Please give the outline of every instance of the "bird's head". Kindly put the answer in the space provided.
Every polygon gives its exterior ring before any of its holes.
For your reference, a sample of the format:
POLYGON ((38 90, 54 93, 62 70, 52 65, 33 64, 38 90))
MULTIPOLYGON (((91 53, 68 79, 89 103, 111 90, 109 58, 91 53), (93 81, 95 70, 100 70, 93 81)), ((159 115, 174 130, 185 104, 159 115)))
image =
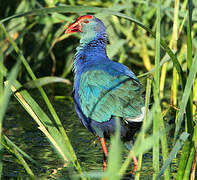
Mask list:
POLYGON ((78 17, 76 21, 69 25, 65 32, 65 33, 70 34, 68 33, 80 32, 84 38, 92 40, 91 39, 93 38, 99 34, 105 34, 106 30, 105 26, 101 20, 92 15, 86 15, 78 17))

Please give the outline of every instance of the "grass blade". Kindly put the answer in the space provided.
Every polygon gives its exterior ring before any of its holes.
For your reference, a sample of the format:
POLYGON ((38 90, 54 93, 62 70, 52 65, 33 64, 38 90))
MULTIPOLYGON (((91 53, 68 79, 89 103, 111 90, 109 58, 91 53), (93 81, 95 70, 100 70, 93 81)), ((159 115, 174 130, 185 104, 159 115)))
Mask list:
MULTIPOLYGON (((16 79, 19 68, 19 66, 20 62, 18 61, 15 66, 14 66, 9 74, 7 79, 11 82, 7 85, 9 86, 3 88, 3 92, 4 93, 0 94, 0 143, 2 140, 2 127, 3 121, 7 108, 8 104, 11 94, 11 92, 10 88, 11 84, 10 83, 12 83, 16 79)), ((2 156, 3 148, 1 144, 0 145, 0 177, 1 177, 3 165, 2 160, 2 156)), ((2 73, 0 76, 3 76, 2 73)))
POLYGON ((67 79, 58 77, 44 76, 46 77, 39 78, 35 80, 30 81, 26 83, 19 89, 15 92, 15 93, 25 89, 31 89, 46 85, 52 83, 64 83, 68 85, 71 85, 71 82, 67 79))
POLYGON ((107 170, 108 178, 110 180, 117 180, 121 178, 118 176, 118 172, 120 168, 121 164, 122 156, 122 148, 120 138, 120 123, 118 118, 116 118, 116 122, 117 126, 116 127, 116 132, 114 138, 113 136, 110 145, 109 157, 108 162, 108 166, 107 170))
POLYGON ((190 149, 190 152, 189 157, 187 161, 187 165, 185 169, 183 179, 189 179, 190 173, 191 173, 192 165, 194 158, 195 153, 195 149, 193 145, 193 143, 190 149))
MULTIPOLYGON (((83 174, 81 168, 74 151, 67 135, 57 114, 50 101, 43 89, 43 88, 39 86, 38 89, 40 92, 46 104, 54 119, 62 135, 70 153, 68 153, 72 155, 72 156, 73 164, 80 174, 83 176, 83 174)), ((19 58, 25 67, 27 71, 33 80, 35 80, 37 79, 28 63, 27 62, 22 53, 15 42, 14 42, 10 36, 7 32, 3 24, 1 23, 0 22, 0 27, 3 31, 6 36, 12 45, 19 57, 19 58)), ((16 89, 15 90, 16 92, 16 89)))
MULTIPOLYGON (((191 36, 192 20, 192 1, 190 0, 188 0, 188 11, 187 28, 187 68, 188 72, 186 73, 189 73, 191 69, 192 63, 192 41, 191 36)), ((186 132, 193 133, 193 108, 192 110, 193 102, 193 93, 194 92, 190 91, 190 96, 187 105, 186 109, 186 113, 187 119, 186 117, 186 122, 185 126, 186 132)))
MULTIPOLYGON (((156 26, 156 41, 155 64, 155 69, 154 80, 155 80, 153 92, 154 92, 154 98, 155 104, 157 108, 153 116, 153 135, 156 136, 154 135, 158 134, 160 128, 158 127, 160 126, 159 124, 161 120, 162 116, 161 115, 161 109, 160 104, 159 91, 160 73, 160 68, 159 64, 160 60, 160 19, 160 0, 157 3, 157 7, 156 26)), ((153 147, 153 157, 152 161, 153 171, 153 178, 154 180, 159 171, 159 148, 160 150, 159 143, 159 138, 156 138, 153 147)))
POLYGON ((2 143, 4 147, 8 146, 7 149, 10 148, 8 149, 12 148, 10 149, 16 149, 17 151, 31 162, 38 166, 40 166, 40 164, 36 161, 33 159, 26 153, 16 145, 5 135, 3 135, 3 139, 2 143), (7 144, 4 143, 5 141, 6 143, 7 144))
MULTIPOLYGON (((179 18, 178 20, 179 8, 179 0, 176 0, 174 3, 174 10, 173 27, 173 31, 172 38, 170 42, 170 47, 174 48, 172 49, 176 51, 177 51, 178 32, 178 22, 179 18)), ((178 85, 178 77, 177 72, 175 67, 173 67, 173 75, 171 91, 171 105, 177 106, 175 105, 177 105, 177 101, 178 85)))
POLYGON ((158 180, 164 172, 165 170, 170 164, 173 159, 181 148, 185 142, 188 138, 189 136, 189 134, 185 132, 183 132, 177 141, 170 153, 168 157, 164 163, 159 173, 155 179, 156 180, 158 180))
POLYGON ((22 156, 21 152, 22 153, 27 157, 28 157, 28 159, 32 161, 33 160, 33 162, 37 164, 37 163, 32 159, 25 153, 21 150, 13 143, 5 136, 3 137, 4 139, 4 148, 5 146, 8 150, 9 151, 15 156, 16 156, 16 157, 24 168, 30 177, 30 178, 35 180, 36 178, 34 174, 31 169, 22 156))
POLYGON ((180 109, 177 116, 177 121, 175 130, 174 141, 177 139, 178 133, 180 129, 186 107, 190 94, 190 93, 192 89, 193 82, 196 76, 197 70, 197 51, 193 60, 187 80, 186 84, 182 98, 181 102, 180 109))
POLYGON ((189 157, 191 145, 191 143, 188 139, 183 146, 182 151, 183 152, 185 153, 182 153, 181 157, 179 162, 178 171, 175 177, 176 180, 183 179, 183 178, 187 164, 188 159, 189 157))
MULTIPOLYGON (((181 155, 181 159, 180 161, 178 170, 177 177, 178 178, 188 179, 192 168, 192 164, 194 159, 194 143, 192 142, 192 138, 194 129, 193 114, 193 93, 192 88, 197 71, 193 68, 197 68, 197 52, 196 54, 193 61, 192 56, 192 41, 191 37, 192 19, 192 1, 188 0, 188 9, 187 30, 187 61, 188 79, 185 87, 184 93, 186 100, 186 105, 185 103, 186 108, 185 129, 185 131, 189 133, 191 136, 190 138, 187 147, 185 144, 184 149, 185 149, 184 153, 181 155)), ((181 123, 183 119, 182 115, 178 114, 177 122, 178 124, 178 128, 176 125, 174 141, 176 139, 181 123)), ((181 109, 183 107, 181 101, 181 109)))
MULTIPOLYGON (((43 111, 39 106, 33 99, 26 91, 21 91, 20 93, 18 92, 15 93, 15 95, 17 98, 17 99, 26 110, 29 113, 39 126, 38 128, 44 133, 53 146, 65 163, 71 161, 73 165, 78 171, 79 173, 82 177, 82 179, 85 179, 82 172, 81 168, 78 161, 74 158, 76 155, 71 153, 67 144, 64 140, 63 136, 61 134, 58 130, 53 124, 53 123, 49 118, 43 111)), ((17 82, 15 82, 11 87, 12 91, 14 92, 22 86, 17 82)))
MULTIPOLYGON (((145 114, 143 124, 144 127, 146 124, 147 119, 148 107, 150 103, 151 87, 151 83, 152 81, 149 77, 147 80, 146 94, 145 101, 145 114)), ((135 180, 139 180, 140 178, 140 173, 142 162, 143 153, 140 153, 138 159, 138 163, 137 172, 135 176, 135 180)), ((144 133, 142 136, 141 142, 143 145, 144 139, 144 133)))
MULTIPOLYGON (((57 151, 65 162, 66 162, 71 158, 66 155, 63 151, 63 149, 67 149, 65 148, 65 144, 63 144, 63 140, 60 140, 61 138, 61 136, 57 130, 54 126, 52 122, 33 99, 26 91, 21 91, 23 92, 16 92, 15 95, 17 99, 26 110, 29 113, 39 126, 38 128, 46 135, 49 140, 56 148, 57 151), (57 137, 56 140, 51 136, 54 135, 57 137), (59 143, 58 144, 58 140, 59 138, 59 143), (48 131, 49 129, 50 133, 48 131), (47 130, 46 128, 47 126, 47 130), (60 145, 61 143, 61 147, 60 145)), ((14 93, 20 85, 18 82, 16 82, 12 84, 10 88, 11 88, 14 93)), ((8 83, 8 81, 7 80, 5 83, 6 87, 8 83)))

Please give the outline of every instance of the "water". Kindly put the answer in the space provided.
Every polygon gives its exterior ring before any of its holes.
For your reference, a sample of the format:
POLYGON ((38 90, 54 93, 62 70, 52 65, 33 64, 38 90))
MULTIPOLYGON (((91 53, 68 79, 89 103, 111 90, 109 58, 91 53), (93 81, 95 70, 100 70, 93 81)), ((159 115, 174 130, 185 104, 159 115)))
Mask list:
MULTIPOLYGON (((71 167, 64 168, 63 164, 56 154, 43 134, 37 127, 38 127, 34 120, 30 117, 19 103, 12 96, 4 122, 4 126, 7 136, 17 145, 35 160, 40 163, 39 167, 34 165, 28 161, 27 162, 39 180, 40 179, 70 179, 75 170, 71 167)), ((71 96, 72 87, 59 85, 51 88, 50 86, 47 88, 49 96, 56 111, 61 120, 64 127, 74 149, 78 158, 79 162, 82 167, 84 172, 93 172, 97 171, 102 172, 102 164, 103 156, 100 144, 91 133, 90 133, 82 126, 75 113, 71 96), (62 100, 59 96, 64 96, 62 100)), ((4 165, 3 170, 3 179, 29 179, 24 169, 23 168, 10 153, 5 150, 3 161, 4 165)), ((151 151, 143 156, 142 174, 141 174, 143 179, 152 179, 152 162, 151 151)), ((47 113, 47 109, 37 90, 31 90, 32 95, 43 109, 47 113)), ((125 149, 123 156, 127 157, 127 152, 125 149)), ((133 179, 132 177, 127 179, 133 179)))

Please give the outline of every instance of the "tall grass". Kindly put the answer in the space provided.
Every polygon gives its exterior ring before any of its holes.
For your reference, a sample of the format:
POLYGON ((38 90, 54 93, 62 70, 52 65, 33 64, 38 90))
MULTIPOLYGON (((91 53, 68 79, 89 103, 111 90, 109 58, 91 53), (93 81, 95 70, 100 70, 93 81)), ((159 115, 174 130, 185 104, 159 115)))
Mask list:
MULTIPOLYGON (((154 96, 155 105, 157 108, 154 114, 153 121, 153 134, 159 133, 158 132, 160 128, 160 126, 159 126, 161 119, 161 111, 159 93, 159 88, 160 72, 160 68, 159 64, 160 58, 160 22, 161 18, 160 11, 160 1, 158 1, 157 6, 157 10, 156 29, 156 40, 155 47, 156 45, 155 54, 155 68, 154 81, 155 81, 153 90, 154 96)), ((153 177, 151 178, 155 179, 157 174, 159 173, 159 148, 160 150, 159 143, 159 138, 157 138, 153 146, 153 160, 152 158, 153 166, 153 177)))
MULTIPOLYGON (((196 149, 197 128, 194 116, 196 112, 195 98, 197 93, 196 76, 197 71, 196 30, 197 8, 193 6, 191 0, 180 2, 176 0, 173 5, 170 1, 159 1, 155 4, 151 1, 116 1, 106 2, 98 1, 94 2, 85 0, 79 1, 70 0, 67 5, 64 1, 44 1, 44 6, 38 2, 18 1, 17 6, 10 9, 10 3, 6 5, 1 13, 0 28, 0 128, 2 133, 2 125, 6 110, 12 93, 23 107, 32 117, 67 167, 67 163, 72 165, 82 179, 107 177, 109 179, 122 179, 131 161, 131 157, 136 154, 139 158, 139 165, 135 179, 140 179, 143 161, 143 154, 152 149, 153 161, 152 165, 153 171, 152 179, 158 179, 162 177, 167 180, 172 177, 170 164, 174 158, 178 158, 177 154, 181 153, 177 163, 177 172, 173 178, 180 179, 195 179, 196 149), (72 82, 71 74, 73 53, 76 45, 69 40, 78 43, 78 34, 71 37, 62 34, 66 24, 70 23, 78 16, 87 13, 92 13, 103 20, 107 26, 110 43, 107 50, 109 57, 120 61, 131 67, 135 73, 145 77, 151 73, 155 80, 152 82, 154 102, 153 106, 145 120, 141 130, 137 137, 133 148, 123 162, 119 131, 116 132, 115 136, 111 139, 107 173, 84 173, 61 121, 42 87, 46 83, 63 82, 69 83, 70 81, 55 77, 48 77, 50 74, 69 78, 72 82), (28 92, 29 88, 37 87, 51 114, 50 118, 28 92), (172 129, 168 129, 168 121, 166 117, 173 116, 168 112, 173 108, 175 116, 172 129), (169 133, 175 128, 173 145, 169 143, 169 133), (15 65, 10 68, 5 67, 12 61, 16 61, 15 65), (166 56, 170 57, 167 63, 163 63, 166 56), (170 96, 169 86, 172 91, 170 96), (152 129, 151 134, 147 133, 152 129)), ((0 151, 4 147, 17 157, 30 177, 34 180, 36 176, 24 158, 31 159, 30 162, 34 162, 31 158, 6 137, 1 134, 0 138, 1 142, 0 151)), ((146 97, 146 112, 149 104, 151 83, 148 78, 146 97)), ((2 159, 3 154, 0 154, 0 175, 4 166, 2 159)))

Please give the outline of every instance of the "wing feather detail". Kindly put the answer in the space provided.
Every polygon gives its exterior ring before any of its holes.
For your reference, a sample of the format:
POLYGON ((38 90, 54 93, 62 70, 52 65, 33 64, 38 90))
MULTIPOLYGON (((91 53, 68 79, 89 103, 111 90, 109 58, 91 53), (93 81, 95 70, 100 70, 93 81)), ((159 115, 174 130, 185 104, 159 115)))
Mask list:
POLYGON ((125 119, 134 119, 138 117, 142 114, 142 110, 141 110, 144 105, 144 99, 142 96, 142 86, 131 78, 125 75, 113 76, 104 71, 100 70, 92 70, 84 72, 81 76, 79 89, 78 94, 80 105, 83 112, 86 116, 98 122, 105 122, 109 120, 113 116, 121 117, 125 119))

